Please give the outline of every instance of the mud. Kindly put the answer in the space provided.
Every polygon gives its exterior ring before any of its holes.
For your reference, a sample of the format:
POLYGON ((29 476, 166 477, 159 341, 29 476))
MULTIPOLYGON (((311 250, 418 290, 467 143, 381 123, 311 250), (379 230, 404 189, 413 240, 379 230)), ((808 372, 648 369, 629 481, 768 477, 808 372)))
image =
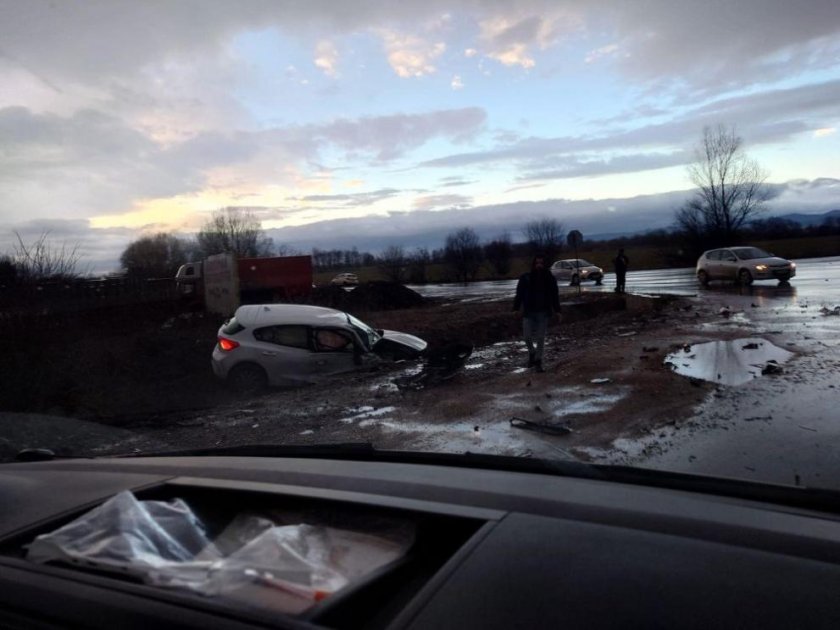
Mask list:
MULTIPOLYGON (((685 342, 683 328, 693 327, 702 309, 688 309, 682 300, 625 299, 608 296, 600 307, 585 299, 566 302, 562 321, 551 326, 547 337, 544 375, 525 369, 526 351, 519 337, 520 324, 506 303, 448 303, 390 312, 356 313, 374 326, 402 330, 426 338, 434 345, 456 342, 472 342, 476 350, 454 379, 414 391, 399 387, 401 380, 424 369, 419 362, 382 365, 368 372, 345 375, 299 390, 278 390, 250 400, 237 400, 201 410, 101 418, 99 423, 121 431, 109 445, 97 435, 96 452, 124 452, 127 445, 142 452, 244 444, 310 444, 330 442, 368 442, 387 449, 469 451, 545 457, 571 457, 574 446, 606 446, 620 434, 646 431, 664 421, 686 417, 706 391, 661 365, 667 349, 685 342), (572 429, 568 436, 545 436, 509 426, 511 417, 560 423, 572 429), (608 382, 592 385, 591 380, 607 378, 608 382), (590 318, 580 318, 580 312, 589 312, 590 318)), ((37 445, 50 447, 49 439, 37 445)))

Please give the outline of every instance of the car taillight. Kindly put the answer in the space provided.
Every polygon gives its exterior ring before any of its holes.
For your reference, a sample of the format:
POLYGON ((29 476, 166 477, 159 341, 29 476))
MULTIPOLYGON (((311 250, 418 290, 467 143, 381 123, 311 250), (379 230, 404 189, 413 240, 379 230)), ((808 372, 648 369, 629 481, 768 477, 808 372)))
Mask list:
POLYGON ((233 340, 222 337, 218 337, 218 341, 220 349, 224 351, 230 351, 236 348, 241 344, 233 340))

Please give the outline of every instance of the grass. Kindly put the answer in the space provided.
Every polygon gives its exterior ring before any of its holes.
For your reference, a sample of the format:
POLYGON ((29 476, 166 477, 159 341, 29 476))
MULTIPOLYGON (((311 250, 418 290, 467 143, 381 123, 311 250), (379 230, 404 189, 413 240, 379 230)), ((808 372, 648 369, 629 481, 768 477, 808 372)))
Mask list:
MULTIPOLYGON (((752 244, 786 258, 797 259, 840 255, 840 239, 836 235, 756 241, 752 244)), ((630 259, 630 270, 642 270, 666 268, 670 267, 666 259, 667 251, 655 246, 626 247, 626 253, 630 259)), ((578 256, 609 271, 613 270, 612 260, 617 253, 613 248, 597 247, 579 250, 578 256)), ((512 262, 512 271, 503 278, 495 278, 487 265, 483 266, 478 275, 477 280, 506 279, 514 279, 530 268, 530 258, 515 258, 512 262)), ((430 283, 448 282, 447 271, 445 264, 437 263, 427 267, 427 278, 430 283)), ((386 279, 377 266, 367 266, 351 270, 358 275, 360 282, 386 279)), ((315 272, 315 283, 320 286, 328 283, 340 270, 315 272)), ((558 258, 569 258, 574 256, 573 252, 564 251, 558 258)))

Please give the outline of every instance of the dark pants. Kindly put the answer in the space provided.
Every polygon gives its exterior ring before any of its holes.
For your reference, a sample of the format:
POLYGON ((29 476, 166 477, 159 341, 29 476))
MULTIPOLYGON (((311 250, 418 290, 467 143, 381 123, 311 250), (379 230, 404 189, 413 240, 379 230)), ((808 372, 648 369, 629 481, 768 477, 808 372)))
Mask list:
POLYGON ((626 271, 616 271, 616 292, 625 292, 625 285, 626 271))

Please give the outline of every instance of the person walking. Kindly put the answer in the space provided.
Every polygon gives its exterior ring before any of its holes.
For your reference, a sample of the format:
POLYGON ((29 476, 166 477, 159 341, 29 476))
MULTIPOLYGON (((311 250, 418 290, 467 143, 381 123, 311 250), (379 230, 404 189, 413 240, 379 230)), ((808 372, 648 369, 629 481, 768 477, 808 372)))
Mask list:
POLYGON ((513 308, 517 315, 523 318, 523 337, 528 350, 528 367, 534 367, 537 372, 544 372, 543 363, 543 355, 545 336, 550 318, 560 312, 558 285, 556 279, 547 268, 544 255, 538 254, 533 259, 531 270, 520 277, 517 285, 513 308))
POLYGON ((621 293, 625 293, 625 285, 626 275, 629 264, 629 259, 625 254, 623 248, 620 248, 617 255, 613 261, 616 277, 616 286, 615 291, 621 293))

